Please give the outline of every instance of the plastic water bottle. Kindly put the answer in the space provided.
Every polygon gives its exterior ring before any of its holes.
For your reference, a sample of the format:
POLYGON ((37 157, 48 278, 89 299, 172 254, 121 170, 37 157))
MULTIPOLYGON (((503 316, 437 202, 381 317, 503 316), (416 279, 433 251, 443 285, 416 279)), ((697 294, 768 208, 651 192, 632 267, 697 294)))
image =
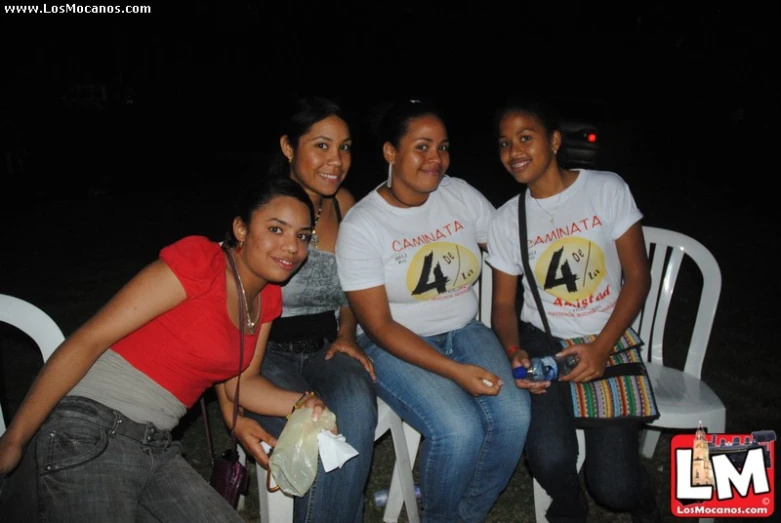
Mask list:
POLYGON ((556 358, 552 356, 533 358, 530 361, 531 365, 528 369, 522 366, 513 369, 513 376, 517 379, 525 379, 531 381, 553 381, 568 374, 578 365, 579 358, 574 354, 560 358, 556 358))
MULTIPOLYGON (((389 490, 387 489, 379 489, 374 494, 374 502, 376 507, 380 508, 384 507, 387 503, 389 490)), ((415 494, 417 499, 421 499, 421 493, 419 485, 415 485, 415 494)))

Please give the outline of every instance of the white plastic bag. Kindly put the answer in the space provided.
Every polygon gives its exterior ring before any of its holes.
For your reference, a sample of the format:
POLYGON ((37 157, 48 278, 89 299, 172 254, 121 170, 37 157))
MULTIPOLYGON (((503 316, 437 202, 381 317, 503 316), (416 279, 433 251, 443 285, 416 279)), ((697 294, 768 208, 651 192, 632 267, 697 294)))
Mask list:
POLYGON ((336 415, 329 410, 325 409, 317 422, 312 420, 313 408, 301 408, 296 410, 290 415, 271 456, 269 461, 271 474, 274 480, 284 493, 301 497, 306 494, 313 482, 317 472, 318 460, 318 434, 324 430, 331 431, 336 425, 336 415))

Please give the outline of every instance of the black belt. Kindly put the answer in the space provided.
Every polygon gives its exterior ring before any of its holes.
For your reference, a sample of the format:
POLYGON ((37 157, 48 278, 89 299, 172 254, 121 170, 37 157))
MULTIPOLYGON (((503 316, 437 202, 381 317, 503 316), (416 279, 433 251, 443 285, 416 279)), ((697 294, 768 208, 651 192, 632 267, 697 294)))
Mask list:
POLYGON ((296 354, 315 353, 322 349, 330 340, 324 337, 320 338, 306 339, 283 342, 269 340, 268 345, 268 349, 287 352, 296 354))
POLYGON ((65 396, 50 415, 49 419, 63 418, 80 419, 99 425, 107 429, 110 437, 121 435, 150 446, 159 447, 167 447, 173 440, 170 431, 157 428, 151 423, 139 423, 129 419, 122 413, 89 398, 77 396, 65 396))

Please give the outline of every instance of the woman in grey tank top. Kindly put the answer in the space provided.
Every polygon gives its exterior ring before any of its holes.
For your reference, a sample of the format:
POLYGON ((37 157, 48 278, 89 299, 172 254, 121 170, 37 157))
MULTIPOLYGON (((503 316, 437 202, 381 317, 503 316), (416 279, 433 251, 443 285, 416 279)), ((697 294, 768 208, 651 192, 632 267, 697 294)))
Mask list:
MULTIPOLYGON (((297 100, 281 132, 276 171, 279 176, 290 177, 303 187, 312 200, 315 212, 315 223, 308 258, 296 274, 282 286, 283 304, 282 317, 274 320, 260 373, 279 387, 298 392, 315 391, 336 415, 339 430, 359 453, 340 468, 325 473, 320 463, 314 485, 306 495, 295 499, 294 521, 347 523, 363 521, 363 493, 371 466, 377 411, 373 363, 356 343, 356 321, 339 283, 334 252, 339 223, 356 201, 342 185, 351 163, 352 138, 343 111, 334 101, 314 97, 297 100)), ((246 415, 237 426, 236 433, 245 448, 252 453, 263 452, 259 445, 257 434, 265 429, 278 437, 286 422, 285 418, 262 416, 246 411, 246 415)), ((231 404, 218 389, 223 415, 231 411, 231 404)))

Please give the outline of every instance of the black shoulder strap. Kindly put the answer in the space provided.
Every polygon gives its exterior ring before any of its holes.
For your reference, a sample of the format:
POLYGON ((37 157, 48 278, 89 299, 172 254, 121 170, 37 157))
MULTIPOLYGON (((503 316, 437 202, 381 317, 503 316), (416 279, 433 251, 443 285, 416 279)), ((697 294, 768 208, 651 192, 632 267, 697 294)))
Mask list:
POLYGON ((555 344, 553 340, 547 317, 534 276, 529 264, 528 247, 528 238, 525 206, 526 192, 519 194, 518 209, 519 232, 521 255, 524 271, 524 277, 526 277, 533 296, 549 341, 550 346, 555 349, 555 344))
POLYGON ((342 215, 339 203, 337 198, 336 195, 333 198, 334 206, 338 223, 342 222, 342 215))

